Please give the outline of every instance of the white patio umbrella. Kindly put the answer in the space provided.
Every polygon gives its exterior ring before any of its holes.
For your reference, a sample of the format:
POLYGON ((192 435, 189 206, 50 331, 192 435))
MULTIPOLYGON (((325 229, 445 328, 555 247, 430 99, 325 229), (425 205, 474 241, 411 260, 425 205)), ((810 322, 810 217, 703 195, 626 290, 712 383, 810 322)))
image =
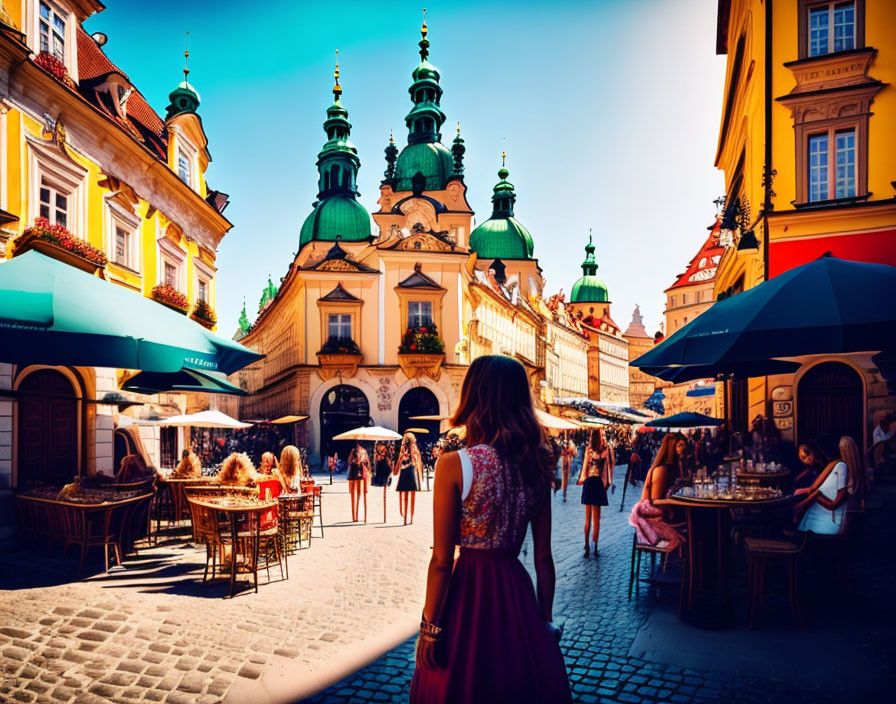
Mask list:
POLYGON ((390 441, 401 440, 402 436, 396 432, 379 426, 365 426, 345 432, 331 438, 337 441, 347 440, 370 441, 390 441))
POLYGON ((217 410, 209 410, 190 414, 178 415, 159 421, 157 425, 166 426, 235 429, 239 429, 251 427, 252 423, 243 423, 217 410))

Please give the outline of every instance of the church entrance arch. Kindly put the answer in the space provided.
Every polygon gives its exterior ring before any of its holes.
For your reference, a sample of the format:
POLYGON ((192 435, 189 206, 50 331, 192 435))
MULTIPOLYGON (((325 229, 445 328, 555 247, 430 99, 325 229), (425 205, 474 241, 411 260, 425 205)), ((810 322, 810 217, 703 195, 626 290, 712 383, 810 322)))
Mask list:
POLYGON ((370 409, 368 401, 363 391, 352 385, 343 384, 334 387, 326 392, 320 404, 321 450, 322 457, 331 456, 335 450, 343 460, 347 459, 353 443, 344 441, 332 441, 333 437, 347 431, 370 424, 370 409))

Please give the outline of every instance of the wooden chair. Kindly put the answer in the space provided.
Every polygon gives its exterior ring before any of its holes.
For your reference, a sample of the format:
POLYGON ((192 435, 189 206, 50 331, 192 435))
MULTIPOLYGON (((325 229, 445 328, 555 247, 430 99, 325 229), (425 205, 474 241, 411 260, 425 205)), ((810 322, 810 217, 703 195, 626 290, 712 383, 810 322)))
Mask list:
POLYGON ((633 537, 631 557, 630 576, 628 594, 628 598, 631 599, 633 587, 636 581, 638 582, 642 581, 640 577, 642 556, 645 554, 650 554, 650 572, 652 575, 656 567, 656 558, 659 553, 660 557, 660 563, 661 571, 665 572, 667 559, 670 552, 674 551, 675 548, 666 547, 662 548, 647 544, 638 542, 636 532, 633 537))
POLYGON ((320 530, 320 537, 324 538, 324 528, 322 520, 322 487, 318 485, 312 480, 307 481, 303 480, 300 485, 302 493, 309 493, 313 494, 313 512, 317 515, 318 521, 318 526, 320 530))
POLYGON ((805 630, 805 624, 801 602, 799 582, 800 558, 808 541, 804 533, 798 542, 748 537, 744 538, 748 569, 748 580, 750 599, 749 628, 754 628, 757 614, 760 608, 764 594, 765 580, 768 568, 773 564, 780 564, 785 567, 788 577, 789 596, 791 611, 801 629, 805 630))

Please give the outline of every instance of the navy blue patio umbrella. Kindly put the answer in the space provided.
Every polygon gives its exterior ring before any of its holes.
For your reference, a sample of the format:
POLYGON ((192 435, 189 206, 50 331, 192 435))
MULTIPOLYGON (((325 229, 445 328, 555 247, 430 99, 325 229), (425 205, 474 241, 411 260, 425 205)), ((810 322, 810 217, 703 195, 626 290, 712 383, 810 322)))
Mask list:
POLYGON ((896 267, 840 259, 827 254, 816 260, 790 270, 752 288, 717 303, 660 344, 630 364, 672 382, 719 375, 760 376, 792 370, 799 366, 796 362, 782 362, 780 358, 814 354, 842 354, 896 349, 896 309, 891 302, 896 299, 896 267))
POLYGON ((722 425, 724 421, 700 413, 690 412, 682 412, 668 417, 655 419, 645 424, 647 427, 662 428, 682 428, 713 427, 722 425))

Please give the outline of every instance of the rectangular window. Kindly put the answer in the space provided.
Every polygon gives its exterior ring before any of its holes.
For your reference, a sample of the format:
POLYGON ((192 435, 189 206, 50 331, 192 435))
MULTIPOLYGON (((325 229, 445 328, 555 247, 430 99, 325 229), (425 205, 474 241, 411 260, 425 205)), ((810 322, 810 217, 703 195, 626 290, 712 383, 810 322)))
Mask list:
POLYGON ((856 133, 854 129, 837 131, 835 135, 836 141, 835 162, 836 166, 834 198, 848 198, 856 195, 856 133))
POLYGON ((814 202, 828 199, 828 139, 827 134, 809 135, 808 166, 809 196, 808 201, 814 202))
POLYGON ((688 301, 688 297, 686 293, 684 294, 682 294, 682 305, 687 305, 688 301))
POLYGON ((131 232, 121 226, 115 226, 114 256, 114 261, 125 266, 130 266, 130 259, 129 255, 131 242, 131 232))
POLYGON ((67 193, 60 192, 56 186, 45 178, 41 178, 39 193, 39 212, 40 216, 46 218, 52 224, 60 225, 68 228, 69 196, 67 193))
POLYGON ((351 314, 328 314, 328 336, 329 340, 352 340, 352 318, 351 314))
POLYGON ((183 150, 179 150, 177 158, 177 172, 182 181, 189 185, 192 185, 191 172, 191 161, 187 154, 183 150))
POLYGON ((857 196, 857 132, 855 128, 848 128, 808 136, 808 202, 815 202, 833 199, 850 198, 857 196))
POLYGON ((40 1, 39 32, 40 52, 52 55, 64 63, 65 55, 65 19, 54 6, 42 0, 40 1))
POLYGON ((178 288, 178 275, 177 267, 166 261, 164 264, 164 283, 169 286, 176 289, 178 288))
POLYGON ((408 327, 424 327, 432 325, 432 301, 410 301, 408 305, 409 306, 408 315, 408 327))
POLYGON ((198 289, 197 296, 200 301, 207 302, 208 300, 208 283, 204 280, 200 279, 198 282, 198 289))
POLYGON ((834 52, 850 50, 856 48, 857 43, 856 30, 856 3, 852 2, 829 2, 811 6, 808 11, 808 56, 819 56, 834 52))

